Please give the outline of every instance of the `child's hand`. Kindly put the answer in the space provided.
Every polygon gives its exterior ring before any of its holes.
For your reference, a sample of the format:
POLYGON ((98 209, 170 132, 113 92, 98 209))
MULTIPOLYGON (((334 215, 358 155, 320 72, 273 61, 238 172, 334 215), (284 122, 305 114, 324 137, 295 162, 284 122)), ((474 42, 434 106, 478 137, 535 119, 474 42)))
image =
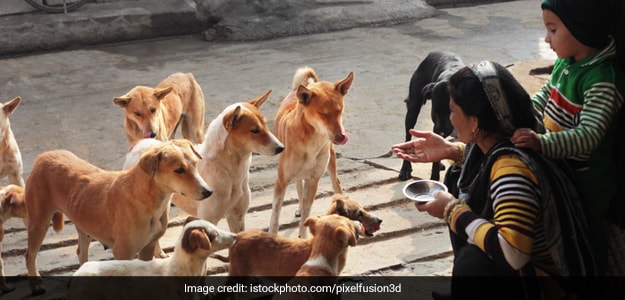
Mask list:
POLYGON ((516 147, 520 147, 529 148, 535 151, 541 152, 540 138, 539 134, 528 128, 520 128, 515 131, 511 139, 511 141, 516 147))

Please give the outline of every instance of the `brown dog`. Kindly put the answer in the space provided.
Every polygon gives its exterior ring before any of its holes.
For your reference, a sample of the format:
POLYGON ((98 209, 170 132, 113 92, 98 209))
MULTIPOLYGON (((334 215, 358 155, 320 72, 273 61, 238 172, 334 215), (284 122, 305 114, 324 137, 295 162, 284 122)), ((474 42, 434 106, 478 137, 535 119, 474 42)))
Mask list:
POLYGON ((179 124, 182 125, 182 136, 198 144, 203 141, 204 117, 204 96, 201 88, 191 73, 173 73, 154 88, 143 86, 136 86, 124 95, 113 99, 114 103, 124 109, 124 121, 127 137, 131 144, 139 139, 148 138, 154 138, 165 141, 174 137, 175 131, 179 124))
MULTIPOLYGON (((4 187, 0 187, 0 227, 0 249, 0 253, 2 248, 2 243, 4 235, 4 229, 3 224, 9 219, 14 217, 23 219, 26 224, 27 216, 27 212, 24 200, 24 194, 25 192, 23 188, 12 184, 4 187)), ((0 256, 0 290, 4 293, 14 290, 15 288, 7 284, 4 278, 5 277, 4 268, 4 262, 0 256)))
MULTIPOLYGON (((292 277, 306 261, 310 255, 312 249, 313 239, 289 238, 255 229, 241 232, 237 234, 237 241, 229 250, 229 276, 234 277, 264 276, 273 277, 292 277)), ((379 229, 382 220, 369 213, 356 202, 338 194, 333 197, 333 201, 326 215, 339 215, 361 223, 366 234, 371 235, 379 229)), ((345 264, 345 255, 341 254, 339 258, 338 272, 342 270, 345 264)))
POLYGON ((182 140, 183 147, 168 141, 159 147, 152 148, 143 155, 135 166, 123 171, 105 171, 79 158, 69 151, 58 150, 41 153, 35 161, 26 185, 34 188, 26 189, 25 199, 27 204, 28 218, 28 248, 26 254, 26 264, 33 294, 40 294, 44 292, 36 263, 36 258, 52 218, 54 230, 59 231, 63 228, 63 214, 73 221, 79 234, 78 256, 81 264, 87 261, 89 244, 92 238, 99 240, 106 247, 111 248, 115 259, 134 259, 138 252, 140 260, 149 260, 153 257, 155 244, 165 231, 167 219, 163 220, 164 213, 168 208, 171 193, 179 193, 200 200, 210 196, 212 192, 197 172, 197 162, 201 158, 194 150, 190 141, 182 140))
MULTIPOLYGON (((350 220, 344 217, 336 215, 329 215, 320 217, 310 217, 305 220, 304 224, 309 227, 312 234, 319 237, 313 240, 312 245, 312 249, 307 261, 300 267, 295 276, 287 282, 287 286, 302 286, 320 288, 330 288, 338 282, 338 276, 340 273, 339 267, 345 263, 344 259, 349 246, 355 246, 357 243, 360 224, 356 225, 350 220)), ((274 295, 273 299, 341 299, 340 295, 329 290, 323 291, 318 290, 313 293, 309 288, 307 291, 282 293, 274 295)))
POLYGON ((347 93, 353 81, 353 71, 347 77, 335 83, 319 80, 313 69, 309 68, 300 68, 295 74, 293 81, 292 90, 283 101, 275 117, 275 134, 285 145, 285 149, 279 158, 278 169, 278 175, 275 186, 269 232, 277 233, 279 226, 279 217, 287 186, 294 178, 296 182, 301 216, 299 231, 299 236, 303 238, 308 234, 303 222, 310 214, 310 210, 317 191, 318 183, 326 168, 331 178, 334 192, 338 194, 342 193, 342 188, 337 174, 336 161, 336 155, 333 144, 341 145, 346 143, 348 139, 342 126, 343 98, 347 93))

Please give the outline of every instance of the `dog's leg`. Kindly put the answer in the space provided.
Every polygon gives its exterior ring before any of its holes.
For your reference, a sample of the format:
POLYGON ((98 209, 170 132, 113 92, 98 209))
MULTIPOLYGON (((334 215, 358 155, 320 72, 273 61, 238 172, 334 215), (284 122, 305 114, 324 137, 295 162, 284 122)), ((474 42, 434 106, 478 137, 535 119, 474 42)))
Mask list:
MULTIPOLYGON (((296 188, 298 199, 302 199, 303 187, 303 180, 298 179, 294 182, 296 183, 296 188)), ((299 207, 297 208, 294 215, 296 218, 301 216, 301 207, 297 206, 299 207)))
POLYGON ((278 178, 275 183, 274 190, 274 195, 272 205, 272 212, 268 231, 271 233, 277 233, 279 228, 279 219, 284 198, 287 186, 289 182, 284 179, 284 175, 281 174, 283 173, 279 168, 278 173, 278 178))
MULTIPOLYGON (((405 142, 410 141, 412 138, 411 133, 410 135, 409 130, 414 128, 415 125, 422 106, 422 100, 418 99, 413 99, 410 98, 406 99, 407 105, 407 112, 405 118, 405 142)), ((404 160, 400 171, 399 178, 402 182, 411 178, 412 178, 412 166, 410 161, 404 160)))
MULTIPOLYGON (((154 257, 159 258, 167 258, 168 256, 161 248, 159 240, 157 240, 154 247, 154 257)), ((168 219, 170 207, 170 204, 168 204, 164 212, 159 221, 160 221, 162 228, 167 228, 168 224, 168 219)))
MULTIPOLYGON (((0 277, 1 275, 0 282, 0 290, 2 293, 6 293, 14 290, 16 288, 11 286, 10 286, 6 283, 5 279, 4 266, 4 262, 1 256, 0 257, 0 277)), ((3 224, 0 224, 0 235, 0 252, 1 254, 2 247, 2 243, 4 235, 3 224)))
POLYGON ((50 218, 46 219, 44 224, 41 222, 36 222, 31 218, 29 212, 29 224, 27 232, 27 244, 28 246, 25 255, 25 260, 29 278, 29 283, 32 295, 39 295, 45 293, 45 289, 42 284, 42 280, 38 271, 36 258, 48 228, 48 224, 50 223, 50 218))
POLYGON ((337 194, 342 194, 343 190, 342 191, 342 186, 340 180, 338 176, 336 159, 337 159, 335 150, 334 145, 330 144, 330 156, 327 168, 327 171, 331 179, 334 193, 337 194))
POLYGON ((78 235, 78 243, 76 253, 78 257, 79 262, 81 266, 86 262, 88 261, 88 251, 91 241, 91 237, 86 233, 77 227, 76 228, 78 235))
POLYGON ((149 261, 153 259, 157 244, 161 235, 157 235, 159 237, 151 241, 143 248, 138 252, 138 258, 141 260, 145 261, 149 261))
POLYGON ((301 213, 299 229, 299 238, 307 238, 308 234, 308 227, 304 225, 305 220, 309 217, 314 199, 318 188, 319 178, 313 178, 304 180, 303 197, 299 199, 301 213))
POLYGON ((431 175, 430 179, 433 180, 438 181, 440 178, 440 173, 443 167, 445 167, 440 163, 442 162, 438 161, 432 163, 431 174, 431 175))

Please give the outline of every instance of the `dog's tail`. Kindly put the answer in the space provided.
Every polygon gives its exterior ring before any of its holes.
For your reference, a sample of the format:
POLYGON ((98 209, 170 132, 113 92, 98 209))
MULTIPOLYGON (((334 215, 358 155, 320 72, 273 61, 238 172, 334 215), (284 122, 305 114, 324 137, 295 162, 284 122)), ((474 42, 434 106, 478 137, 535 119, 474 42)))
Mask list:
POLYGON ((313 82, 317 82, 318 81, 318 77, 314 70, 312 68, 308 67, 302 67, 304 68, 299 68, 294 75, 292 88, 295 90, 296 89, 301 85, 306 86, 313 82))
POLYGON ((53 215, 52 221, 53 225, 53 228, 55 232, 59 232, 63 229, 64 225, 64 217, 63 213, 59 212, 55 212, 53 215))

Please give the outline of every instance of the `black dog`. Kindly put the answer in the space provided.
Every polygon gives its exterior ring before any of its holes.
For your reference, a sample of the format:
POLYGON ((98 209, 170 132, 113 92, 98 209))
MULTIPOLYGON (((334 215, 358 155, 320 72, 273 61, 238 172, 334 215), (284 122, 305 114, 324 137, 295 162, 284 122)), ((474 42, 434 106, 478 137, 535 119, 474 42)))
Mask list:
MULTIPOLYGON (((465 65, 458 55, 450 52, 440 52, 436 51, 428 54, 418 67, 411 77, 409 88, 409 96, 405 101, 407 104, 407 111, 405 119, 405 123, 406 141, 410 141, 412 137, 408 131, 414 127, 418 116, 422 107, 425 103, 427 99, 432 99, 431 117, 434 124, 433 131, 441 136, 446 137, 452 134, 453 128, 449 119, 450 112, 449 105, 449 96, 447 88, 448 78, 459 69, 465 65)), ((410 179, 412 170, 411 162, 404 160, 400 171, 399 178, 402 181, 410 179)), ((432 166, 431 177, 432 180, 439 180, 442 167, 441 162, 434 162, 432 166)))

